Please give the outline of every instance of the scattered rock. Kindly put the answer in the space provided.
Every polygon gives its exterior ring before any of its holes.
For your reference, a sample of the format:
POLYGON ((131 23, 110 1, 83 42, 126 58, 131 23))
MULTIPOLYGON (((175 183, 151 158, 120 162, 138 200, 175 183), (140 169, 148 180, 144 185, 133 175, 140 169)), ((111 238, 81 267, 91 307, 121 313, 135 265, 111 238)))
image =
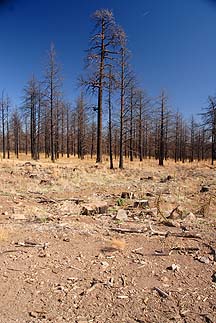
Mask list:
POLYGON ((37 318, 38 314, 37 316, 37 313, 32 311, 33 312, 29 312, 29 315, 34 318, 37 318))
POLYGON ((64 240, 62 241, 66 242, 70 242, 70 238, 68 237, 66 237, 62 239, 64 240))
POLYGON ((29 178, 33 179, 37 179, 38 177, 38 175, 36 174, 31 174, 30 173, 29 178))
POLYGON ((185 220, 186 219, 188 221, 193 222, 197 220, 197 219, 196 215, 191 212, 186 216, 185 220))
POLYGON ((204 193, 209 191, 209 187, 207 186, 202 186, 200 190, 200 193, 204 193))
POLYGON ((46 317, 46 312, 42 311, 32 311, 30 312, 29 313, 30 317, 36 318, 39 319, 37 318, 41 319, 45 319, 46 317))
POLYGON ((174 178, 170 175, 169 175, 166 177, 161 179, 160 182, 162 183, 166 183, 166 182, 171 180, 172 179, 174 178))
POLYGON ((147 177, 142 177, 140 178, 141 182, 143 180, 153 180, 153 176, 149 176, 147 177))
POLYGON ((171 264, 173 265, 167 267, 166 269, 169 270, 171 270, 175 272, 175 271, 179 271, 180 270, 180 266, 175 264, 171 264))
POLYGON ((30 162, 26 162, 22 165, 21 166, 21 167, 26 166, 31 166, 32 168, 36 168, 37 166, 37 165, 30 162))
POLYGON ((121 198, 128 199, 134 199, 134 197, 135 197, 133 192, 122 192, 121 194, 121 198))
POLYGON ((10 216, 11 219, 16 220, 26 220, 26 216, 23 214, 14 214, 10 216))
POLYGON ((75 167, 74 169, 73 167, 73 172, 78 171, 79 171, 81 170, 77 167, 75 167))
POLYGON ((42 179, 39 184, 42 185, 53 185, 53 182, 49 179, 50 180, 42 179))
POLYGON ((103 270, 105 270, 109 267, 109 263, 105 261, 102 261, 101 264, 103 270))
POLYGON ((202 256, 195 256, 194 259, 197 260, 202 263, 209 264, 210 262, 209 258, 202 256))
POLYGON ((81 212, 82 215, 87 215, 89 216, 99 214, 106 214, 108 211, 108 205, 106 203, 102 202, 97 202, 97 203, 85 205, 82 209, 81 212))
POLYGON ((138 200, 134 202, 134 208, 144 208, 149 207, 149 203, 148 200, 138 200))
POLYGON ((146 196, 150 197, 154 197, 154 194, 150 192, 148 192, 147 191, 146 196))
POLYGON ((95 214, 95 208, 93 206, 89 205, 85 205, 85 207, 84 205, 81 211, 82 216, 83 215, 87 215, 90 216, 95 214))
POLYGON ((216 272, 215 271, 211 277, 212 279, 213 284, 214 283, 216 283, 216 272))
POLYGON ((127 211, 123 209, 119 209, 116 216, 115 215, 115 219, 119 220, 124 221, 128 220, 128 216, 127 211))
POLYGON ((108 207, 105 203, 105 205, 101 205, 97 207, 98 209, 98 213, 101 214, 106 214, 108 211, 108 207))

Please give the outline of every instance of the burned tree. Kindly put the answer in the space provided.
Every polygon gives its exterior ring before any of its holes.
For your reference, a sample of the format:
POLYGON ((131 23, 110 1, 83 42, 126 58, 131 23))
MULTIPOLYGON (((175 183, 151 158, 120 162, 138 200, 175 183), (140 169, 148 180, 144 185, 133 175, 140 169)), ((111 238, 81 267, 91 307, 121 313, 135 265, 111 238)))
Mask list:
POLYGON ((147 156, 147 152, 148 134, 148 119, 150 119, 150 116, 147 116, 147 112, 150 101, 146 94, 140 89, 137 92, 137 97, 138 113, 137 117, 138 129, 138 152, 139 160, 141 161, 143 160, 143 156, 147 156))
POLYGON ((164 159, 165 155, 165 106, 166 98, 163 90, 161 96, 160 113, 160 127, 159 144, 159 165, 162 166, 163 166, 164 159))
POLYGON ((77 101, 77 106, 76 110, 77 116, 77 149, 78 159, 79 157, 82 161, 84 159, 85 153, 85 129, 86 125, 85 108, 83 95, 81 94, 77 101))
POLYGON ((195 138, 195 123, 194 116, 191 117, 190 128, 190 162, 193 162, 194 160, 194 150, 195 146, 194 148, 195 138))
POLYGON ((112 122, 112 98, 113 84, 114 78, 112 72, 112 68, 110 67, 109 73, 109 77, 108 94, 108 126, 109 144, 109 149, 110 165, 110 169, 112 169, 114 168, 113 163, 113 158, 112 141, 112 127, 113 129, 112 122))
POLYGON ((211 143, 211 160, 212 166, 214 163, 215 158, 216 160, 216 98, 211 96, 208 98, 209 104, 207 108, 206 107, 206 112, 202 113, 202 117, 206 130, 207 134, 208 133, 211 143))
POLYGON ((119 168, 123 170, 123 150, 124 134, 124 130, 125 110, 125 97, 126 89, 130 81, 128 73, 128 55, 126 45, 126 40, 124 36, 121 41, 121 49, 120 54, 121 52, 120 65, 120 82, 119 80, 120 88, 120 120, 119 141, 119 168))
POLYGON ((7 95, 6 104, 6 130, 7 136, 6 134, 7 148, 7 157, 9 160, 10 156, 10 135, 9 120, 9 113, 10 101, 8 96, 7 95))
POLYGON ((103 94, 105 86, 106 79, 108 75, 108 70, 113 61, 114 58, 119 52, 118 48, 120 39, 123 37, 123 32, 116 24, 112 11, 104 9, 97 10, 93 15, 95 24, 95 28, 94 33, 90 41, 90 48, 88 49, 87 62, 88 75, 86 80, 81 82, 89 89, 93 90, 93 92, 97 91, 97 151, 96 162, 102 162, 102 138, 103 116, 103 94))
POLYGON ((6 104, 4 96, 4 91, 2 91, 2 95, 0 104, 1 106, 1 117, 2 133, 2 145, 3 159, 5 159, 6 155, 6 151, 5 138, 6 140, 5 135, 5 118, 6 104))
MULTIPOLYGON (((38 83, 35 78, 34 75, 28 83, 24 90, 24 108, 26 111, 26 118, 30 115, 30 131, 31 153, 31 158, 35 160, 39 158, 39 155, 37 137, 39 132, 38 125, 39 116, 40 112, 39 105, 39 92, 38 83)), ((27 126, 27 121, 26 124, 27 126)), ((26 131, 27 133, 27 128, 26 131)))
MULTIPOLYGON (((55 127, 58 120, 56 120, 56 109, 58 108, 58 104, 60 95, 61 79, 59 69, 59 67, 56 62, 56 54, 54 44, 51 45, 48 55, 48 60, 44 84, 45 84, 45 93, 47 108, 49 112, 49 115, 46 114, 46 122, 49 122, 50 126, 50 130, 46 129, 48 133, 45 134, 50 136, 50 146, 51 160, 54 162, 57 155, 55 147, 56 139, 55 134, 56 136, 56 131, 55 127)), ((48 144, 48 138, 46 138, 46 144, 48 144)), ((57 111, 57 118, 58 116, 58 109, 57 111)))
POLYGON ((21 121, 20 116, 18 112, 18 110, 15 110, 12 115, 11 124, 11 125, 13 129, 13 134, 14 148, 14 152, 16 157, 19 158, 20 145, 20 141, 21 125, 21 121))

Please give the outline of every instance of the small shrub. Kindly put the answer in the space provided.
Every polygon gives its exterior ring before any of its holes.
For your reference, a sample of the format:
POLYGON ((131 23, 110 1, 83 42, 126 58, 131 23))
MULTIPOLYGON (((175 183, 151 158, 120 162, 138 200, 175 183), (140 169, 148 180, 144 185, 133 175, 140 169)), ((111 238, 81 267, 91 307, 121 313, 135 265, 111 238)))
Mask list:
POLYGON ((117 203, 118 206, 123 206, 125 202, 126 201, 122 198, 118 198, 117 203))

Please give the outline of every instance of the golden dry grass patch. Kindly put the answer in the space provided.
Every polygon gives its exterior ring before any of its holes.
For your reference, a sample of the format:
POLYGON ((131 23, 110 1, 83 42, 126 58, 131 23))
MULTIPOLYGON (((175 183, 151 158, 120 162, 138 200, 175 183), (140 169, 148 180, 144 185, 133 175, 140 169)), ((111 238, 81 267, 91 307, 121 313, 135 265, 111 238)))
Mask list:
POLYGON ((116 238, 112 238, 111 242, 110 240, 111 247, 117 250, 123 251, 125 249, 126 245, 126 241, 123 239, 116 238))
POLYGON ((0 228, 0 243, 8 240, 9 239, 10 231, 9 233, 8 229, 4 228, 0 228))

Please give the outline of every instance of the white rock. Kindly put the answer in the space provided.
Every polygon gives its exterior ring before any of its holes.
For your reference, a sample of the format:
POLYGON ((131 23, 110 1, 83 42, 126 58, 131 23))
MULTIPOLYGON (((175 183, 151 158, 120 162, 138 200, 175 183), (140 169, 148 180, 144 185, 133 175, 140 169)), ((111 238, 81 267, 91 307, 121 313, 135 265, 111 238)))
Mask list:
POLYGON ((13 214, 13 216, 12 214, 10 218, 16 220, 26 220, 26 216, 23 214, 13 214))
POLYGON ((123 209, 119 209, 115 218, 115 219, 123 221, 127 220, 128 218, 127 212, 123 209))

